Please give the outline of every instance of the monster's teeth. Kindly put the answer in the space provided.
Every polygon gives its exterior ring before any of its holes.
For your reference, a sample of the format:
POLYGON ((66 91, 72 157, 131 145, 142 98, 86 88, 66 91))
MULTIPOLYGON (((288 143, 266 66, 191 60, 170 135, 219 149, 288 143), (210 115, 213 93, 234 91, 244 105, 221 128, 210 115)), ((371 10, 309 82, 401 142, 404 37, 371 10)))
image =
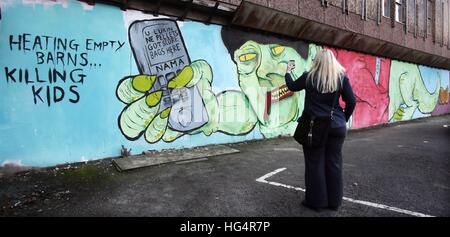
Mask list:
POLYGON ((274 90, 272 95, 272 99, 275 100, 279 100, 283 97, 287 95, 289 92, 289 90, 286 85, 284 85, 279 87, 277 88, 279 89, 274 90))

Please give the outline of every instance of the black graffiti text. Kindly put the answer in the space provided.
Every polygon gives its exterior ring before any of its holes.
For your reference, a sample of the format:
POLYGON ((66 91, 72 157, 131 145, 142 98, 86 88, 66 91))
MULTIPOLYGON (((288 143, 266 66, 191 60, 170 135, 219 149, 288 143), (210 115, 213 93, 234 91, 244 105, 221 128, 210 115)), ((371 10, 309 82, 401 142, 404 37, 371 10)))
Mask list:
POLYGON ((21 66, 4 66, 4 71, 0 72, 6 80, 0 79, 10 85, 26 85, 30 86, 34 104, 46 103, 48 106, 65 101, 72 103, 78 103, 80 100, 79 86, 83 84, 87 77, 83 69, 88 66, 90 70, 102 67, 101 62, 97 62, 90 60, 89 54, 97 54, 109 51, 115 51, 116 52, 124 46, 126 42, 118 40, 96 40, 88 38, 78 39, 27 33, 14 34, 6 35, 9 48, 11 52, 23 52, 23 55, 34 58, 36 67, 21 68, 21 66))
MULTIPOLYGON (((67 97, 65 91, 62 87, 58 86, 43 86, 39 87, 34 85, 31 87, 33 96, 34 104, 42 103, 46 103, 50 108, 51 104, 57 103, 62 101, 67 97)), ((67 100, 72 103, 76 103, 80 100, 80 96, 77 90, 77 85, 73 85, 69 87, 69 92, 73 96, 67 100)))
POLYGON ((161 28, 153 28, 153 31, 146 29, 144 31, 144 35, 150 40, 153 42, 154 38, 153 40, 154 35, 156 39, 159 40, 166 38, 175 38, 179 36, 179 32, 171 27, 163 27, 161 28))
POLYGON ((164 62, 160 64, 156 65, 156 73, 163 72, 167 70, 171 70, 173 68, 183 68, 186 63, 187 62, 184 62, 183 58, 180 58, 165 62, 164 62))
POLYGON ((41 36, 38 35, 34 36, 28 33, 24 33, 16 36, 12 35, 9 35, 9 42, 10 50, 27 51, 43 50, 48 51, 57 51, 55 50, 64 51, 69 50, 78 51, 79 45, 74 39, 69 40, 69 39, 43 35, 41 36))
POLYGON ((150 50, 149 49, 148 54, 152 60, 158 57, 158 56, 162 56, 166 55, 166 51, 162 48, 158 48, 160 49, 150 50))
POLYGON ((154 28, 153 31, 154 35, 156 35, 156 38, 159 40, 171 38, 175 38, 179 36, 178 31, 174 29, 171 27, 163 27, 161 28, 154 28))
POLYGON ((167 52, 171 54, 171 55, 174 54, 174 53, 182 50, 181 46, 180 48, 180 43, 176 43, 176 44, 171 45, 168 47, 167 48, 167 52))
POLYGON ((48 64, 52 63, 54 65, 60 65, 67 66, 71 65, 76 67, 77 66, 84 66, 88 65, 87 53, 83 53, 77 54, 79 53, 61 52, 42 52, 38 51, 37 53, 36 51, 36 58, 37 64, 48 64))
POLYGON ((148 54, 151 60, 168 55, 169 57, 173 56, 177 52, 182 51, 182 47, 180 44, 180 40, 178 31, 173 29, 172 27, 164 27, 162 28, 154 28, 151 30, 148 28, 144 29, 145 46, 148 54))
POLYGON ((77 90, 79 84, 83 84, 85 80, 86 76, 81 68, 77 68, 69 71, 65 70, 50 69, 42 75, 37 67, 32 70, 19 68, 12 68, 6 67, 4 68, 7 84, 32 84, 31 91, 32 89, 33 100, 35 104, 41 103, 45 103, 49 106, 62 101, 67 98, 68 101, 72 103, 76 103, 80 100, 80 96, 77 90), (60 86, 64 84, 71 84, 68 90, 60 86), (41 85, 45 83, 46 85, 41 85))
POLYGON ((53 84, 58 82, 65 83, 78 83, 83 84, 84 80, 85 80, 86 76, 81 68, 74 69, 68 72, 64 69, 60 70, 54 69, 48 69, 46 77, 42 77, 38 68, 34 68, 30 73, 30 69, 14 68, 5 67, 4 69, 6 77, 6 83, 22 83, 26 84, 39 83, 48 83, 53 84))
POLYGON ((150 50, 152 50, 160 47, 164 47, 178 42, 178 38, 177 37, 163 38, 159 38, 157 34, 156 37, 157 41, 156 42, 153 40, 153 36, 149 37, 146 37, 147 48, 150 50))
MULTIPOLYGON (((9 47, 11 51, 15 50, 22 51, 66 51, 70 50, 78 52, 80 48, 80 43, 78 43, 76 39, 70 39, 53 36, 39 35, 33 35, 29 33, 24 33, 16 35, 9 35, 9 47)), ((88 51, 104 51, 110 49, 117 51, 122 48, 125 44, 125 42, 118 40, 107 40, 97 41, 89 38, 84 41, 84 49, 88 51)))
POLYGON ((110 48, 111 49, 115 51, 117 51, 125 45, 125 42, 122 42, 118 40, 116 41, 96 41, 92 39, 86 39, 85 44, 86 47, 85 48, 86 50, 99 51, 103 51, 110 48))
POLYGON ((154 59, 158 57, 159 56, 169 55, 171 56, 176 52, 180 51, 183 49, 180 47, 180 43, 176 43, 172 45, 170 45, 164 48, 159 48, 159 46, 158 45, 162 42, 157 42, 155 43, 149 44, 146 46, 148 50, 148 54, 150 55, 151 59, 154 59))

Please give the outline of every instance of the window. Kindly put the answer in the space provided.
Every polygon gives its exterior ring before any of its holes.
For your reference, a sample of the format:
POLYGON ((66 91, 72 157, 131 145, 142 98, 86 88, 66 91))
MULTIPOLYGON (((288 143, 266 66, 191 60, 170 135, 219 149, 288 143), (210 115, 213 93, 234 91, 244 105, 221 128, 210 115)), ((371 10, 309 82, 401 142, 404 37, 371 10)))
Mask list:
POLYGON ((403 0, 395 0, 395 19, 398 23, 399 22, 403 23, 404 19, 404 13, 402 3, 403 5, 403 0))
POLYGON ((390 18, 391 10, 391 0, 382 0, 382 15, 386 17, 390 18))

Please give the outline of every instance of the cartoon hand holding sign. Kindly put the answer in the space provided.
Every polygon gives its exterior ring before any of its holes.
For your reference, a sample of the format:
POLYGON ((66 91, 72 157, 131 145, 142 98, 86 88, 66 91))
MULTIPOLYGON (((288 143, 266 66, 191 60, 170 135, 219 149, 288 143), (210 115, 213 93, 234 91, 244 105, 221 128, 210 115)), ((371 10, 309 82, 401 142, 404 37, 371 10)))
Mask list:
POLYGON ((197 87, 192 82, 194 72, 188 55, 180 32, 176 22, 169 20, 154 20, 150 21, 136 21, 129 27, 129 36, 135 58, 141 75, 123 78, 119 84, 117 90, 117 97, 127 105, 119 117, 119 125, 123 134, 130 140, 138 139, 144 131, 146 140, 151 143, 157 142, 166 132, 167 126, 174 132, 184 132, 191 131, 204 125, 209 119, 197 87))

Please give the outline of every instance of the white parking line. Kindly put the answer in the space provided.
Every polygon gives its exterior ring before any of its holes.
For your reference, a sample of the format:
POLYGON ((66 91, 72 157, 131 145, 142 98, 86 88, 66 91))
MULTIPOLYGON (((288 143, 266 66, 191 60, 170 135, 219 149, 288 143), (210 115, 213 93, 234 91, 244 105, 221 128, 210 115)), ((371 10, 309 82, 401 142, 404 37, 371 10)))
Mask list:
MULTIPOLYGON (((359 204, 373 207, 383 209, 400 213, 414 216, 419 217, 435 217, 433 216, 424 214, 416 212, 406 210, 381 204, 374 203, 366 201, 356 200, 351 198, 343 197, 343 200, 359 204)), ((305 192, 305 189, 304 189, 297 187, 276 182, 269 181, 265 180, 287 169, 285 168, 280 168, 261 177, 255 180, 258 182, 265 183, 276 186, 283 187, 300 191, 305 192)))
POLYGON ((289 148, 275 148, 272 150, 277 151, 290 151, 297 152, 301 152, 301 150, 297 148, 293 148, 287 147, 289 148))

